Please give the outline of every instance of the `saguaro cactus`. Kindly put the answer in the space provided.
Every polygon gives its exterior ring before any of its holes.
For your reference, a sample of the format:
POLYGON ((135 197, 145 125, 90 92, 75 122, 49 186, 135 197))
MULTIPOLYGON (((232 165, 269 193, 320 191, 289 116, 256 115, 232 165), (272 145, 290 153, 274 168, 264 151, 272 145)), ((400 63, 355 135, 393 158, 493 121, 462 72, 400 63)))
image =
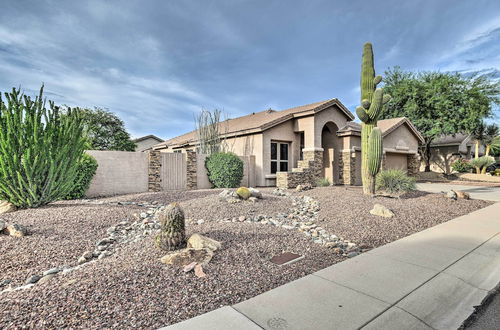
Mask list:
POLYGON ((156 245, 163 250, 168 251, 172 251, 186 247, 185 223, 184 213, 178 204, 179 203, 172 203, 167 206, 159 216, 160 225, 161 225, 160 233, 156 237, 156 245))
POLYGON ((363 47, 361 81, 361 106, 356 107, 356 112, 359 118, 362 122, 362 130, 361 134, 362 146, 362 174, 363 190, 365 194, 375 194, 375 177, 379 171, 383 152, 381 131, 376 127, 378 118, 382 109, 383 104, 387 103, 391 99, 389 94, 384 95, 383 88, 375 88, 382 80, 382 76, 375 76, 373 52, 371 43, 366 43, 363 47))

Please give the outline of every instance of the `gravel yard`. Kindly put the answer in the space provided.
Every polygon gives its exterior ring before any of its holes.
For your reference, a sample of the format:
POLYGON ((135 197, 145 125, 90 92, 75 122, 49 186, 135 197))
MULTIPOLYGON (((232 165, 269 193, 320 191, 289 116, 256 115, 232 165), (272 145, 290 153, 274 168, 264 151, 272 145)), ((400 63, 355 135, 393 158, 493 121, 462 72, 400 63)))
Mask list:
MULTIPOLYGON (((48 282, 36 284, 33 288, 0 294, 0 329, 31 328, 144 328, 153 329, 180 321, 226 305, 236 303, 346 259, 345 255, 335 253, 334 249, 316 243, 301 231, 262 223, 234 221, 243 216, 249 218, 260 214, 274 216, 291 213, 295 205, 290 197, 271 195, 272 189, 262 189, 265 198, 255 203, 245 202, 230 204, 217 198, 220 190, 209 190, 139 194, 90 200, 58 202, 39 209, 25 210, 0 216, 3 221, 20 223, 30 228, 30 235, 23 238, 15 238, 0 234, 0 281, 11 280, 10 285, 19 286, 31 275, 57 266, 74 265, 83 252, 93 248, 98 240, 106 236, 106 229, 124 220, 133 221, 146 208, 126 202, 166 204, 177 200, 190 220, 187 224, 187 234, 199 233, 222 242, 222 247, 204 269, 207 278, 198 278, 191 272, 186 274, 179 268, 162 264, 159 260, 164 254, 154 246, 152 239, 149 235, 138 241, 120 244, 112 256, 85 263, 80 269, 56 276, 48 282), (268 262, 271 257, 283 251, 289 251, 305 255, 303 259, 290 265, 278 266, 268 262)), ((475 200, 450 200, 439 194, 414 193, 407 198, 397 199, 364 197, 360 188, 326 187, 298 193, 291 193, 292 197, 309 196, 318 201, 320 208, 315 223, 331 233, 360 245, 378 246, 486 206, 492 203, 475 200), (368 214, 374 203, 380 203, 393 210, 396 216, 390 219, 382 218, 368 214)))

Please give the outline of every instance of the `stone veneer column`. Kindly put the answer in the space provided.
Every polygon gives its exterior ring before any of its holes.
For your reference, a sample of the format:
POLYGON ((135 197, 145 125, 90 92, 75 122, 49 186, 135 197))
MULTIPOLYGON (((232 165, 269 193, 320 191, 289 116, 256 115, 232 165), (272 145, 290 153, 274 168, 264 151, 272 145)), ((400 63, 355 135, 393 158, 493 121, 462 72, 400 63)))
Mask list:
POLYGON ((196 152, 192 151, 187 151, 187 157, 186 161, 187 169, 186 173, 187 175, 187 186, 186 184, 187 189, 197 189, 197 156, 196 152))
POLYGON ((355 152, 353 152, 349 151, 343 151, 341 154, 339 168, 339 180, 341 184, 348 185, 354 185, 356 180, 355 175, 355 152))
POLYGON ((407 174, 410 176, 415 176, 419 173, 421 160, 419 155, 418 153, 416 154, 408 154, 407 157, 407 174))
POLYGON ((161 155, 160 151, 148 151, 149 157, 148 172, 148 192, 158 192, 162 190, 161 185, 161 155))
POLYGON ((317 180, 321 178, 323 173, 323 148, 317 148, 311 149, 303 148, 303 160, 309 162, 309 183, 314 186, 317 180))

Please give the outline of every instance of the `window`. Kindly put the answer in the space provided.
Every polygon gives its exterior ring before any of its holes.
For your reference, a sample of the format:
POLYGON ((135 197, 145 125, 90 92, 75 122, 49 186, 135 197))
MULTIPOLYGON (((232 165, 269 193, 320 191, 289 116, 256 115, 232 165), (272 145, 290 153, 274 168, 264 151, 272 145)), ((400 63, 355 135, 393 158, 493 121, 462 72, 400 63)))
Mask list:
POLYGON ((175 150, 172 152, 177 153, 182 153, 182 150, 175 150))
POLYGON ((271 142, 271 153, 270 157, 271 161, 271 174, 275 174, 277 171, 288 172, 289 150, 289 143, 271 142))

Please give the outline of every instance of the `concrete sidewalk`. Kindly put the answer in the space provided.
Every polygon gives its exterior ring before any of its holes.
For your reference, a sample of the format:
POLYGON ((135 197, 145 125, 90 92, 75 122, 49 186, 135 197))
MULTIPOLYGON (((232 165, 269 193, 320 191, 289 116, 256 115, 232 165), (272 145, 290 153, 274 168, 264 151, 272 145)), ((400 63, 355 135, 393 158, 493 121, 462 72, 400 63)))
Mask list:
POLYGON ((222 308, 166 328, 171 329, 391 329, 457 329, 473 310, 500 281, 500 202, 488 207, 455 219, 370 251, 287 284, 235 305, 222 308))
POLYGON ((447 192, 451 190, 458 190, 468 192, 473 199, 479 199, 500 202, 500 187, 486 186, 478 186, 464 185, 441 183, 417 183, 417 189, 423 191, 434 193, 447 192))

